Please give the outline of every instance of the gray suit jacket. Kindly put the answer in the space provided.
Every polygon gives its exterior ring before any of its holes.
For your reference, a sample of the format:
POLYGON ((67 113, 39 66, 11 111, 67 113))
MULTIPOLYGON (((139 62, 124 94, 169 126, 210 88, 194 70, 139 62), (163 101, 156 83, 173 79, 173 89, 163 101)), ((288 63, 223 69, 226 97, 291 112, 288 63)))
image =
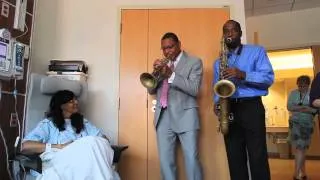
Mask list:
MULTIPOLYGON (((175 77, 173 81, 170 85, 168 97, 168 104, 167 111, 168 109, 172 129, 177 132, 184 132, 199 129, 199 119, 197 97, 201 84, 203 69, 202 61, 199 58, 190 56, 184 51, 180 60, 174 69, 175 77)), ((160 99, 162 83, 161 81, 158 86, 154 89, 148 89, 149 94, 156 94, 156 98, 157 102, 156 107, 154 118, 154 124, 156 128, 159 123, 160 119, 160 114, 162 109, 160 103, 160 99)))

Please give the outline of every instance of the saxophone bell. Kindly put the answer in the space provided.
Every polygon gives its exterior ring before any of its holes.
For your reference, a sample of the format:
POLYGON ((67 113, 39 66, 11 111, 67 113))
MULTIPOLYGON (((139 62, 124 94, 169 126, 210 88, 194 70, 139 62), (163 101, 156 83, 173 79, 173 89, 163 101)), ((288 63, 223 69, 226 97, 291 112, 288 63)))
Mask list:
POLYGON ((214 93, 221 98, 227 98, 233 95, 236 89, 234 83, 229 80, 224 79, 219 81, 214 85, 214 93))

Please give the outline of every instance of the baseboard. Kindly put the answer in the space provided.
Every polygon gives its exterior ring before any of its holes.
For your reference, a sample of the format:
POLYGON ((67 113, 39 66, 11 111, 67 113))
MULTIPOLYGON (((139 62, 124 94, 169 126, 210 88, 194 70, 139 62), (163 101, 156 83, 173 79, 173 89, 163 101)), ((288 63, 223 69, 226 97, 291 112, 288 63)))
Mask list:
MULTIPOLYGON (((269 152, 268 155, 269 158, 272 159, 294 159, 295 156, 293 155, 282 154, 274 152, 269 152)), ((306 158, 308 160, 320 160, 320 156, 313 156, 307 155, 306 158)))

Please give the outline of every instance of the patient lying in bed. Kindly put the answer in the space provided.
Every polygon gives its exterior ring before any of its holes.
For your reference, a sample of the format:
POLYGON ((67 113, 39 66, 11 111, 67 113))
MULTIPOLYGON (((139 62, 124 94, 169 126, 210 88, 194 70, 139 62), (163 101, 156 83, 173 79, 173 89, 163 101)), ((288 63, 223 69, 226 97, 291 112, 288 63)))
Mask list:
POLYGON ((40 156, 43 162, 43 173, 37 177, 37 180, 97 180, 117 180, 119 177, 112 167, 113 155, 113 151, 106 137, 101 133, 100 129, 97 128, 82 116, 78 111, 78 103, 73 93, 67 90, 63 90, 54 94, 50 102, 47 118, 41 121, 34 130, 31 131, 24 139, 22 145, 22 151, 25 153, 42 153, 40 156))

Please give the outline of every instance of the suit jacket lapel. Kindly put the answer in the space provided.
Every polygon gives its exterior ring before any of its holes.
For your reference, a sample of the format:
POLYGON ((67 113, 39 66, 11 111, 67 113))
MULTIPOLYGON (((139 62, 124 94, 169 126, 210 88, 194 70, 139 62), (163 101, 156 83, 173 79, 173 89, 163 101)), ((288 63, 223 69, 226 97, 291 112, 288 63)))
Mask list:
POLYGON ((187 53, 183 51, 182 54, 181 58, 176 67, 174 71, 177 72, 178 72, 182 71, 184 67, 186 64, 188 54, 187 53))

